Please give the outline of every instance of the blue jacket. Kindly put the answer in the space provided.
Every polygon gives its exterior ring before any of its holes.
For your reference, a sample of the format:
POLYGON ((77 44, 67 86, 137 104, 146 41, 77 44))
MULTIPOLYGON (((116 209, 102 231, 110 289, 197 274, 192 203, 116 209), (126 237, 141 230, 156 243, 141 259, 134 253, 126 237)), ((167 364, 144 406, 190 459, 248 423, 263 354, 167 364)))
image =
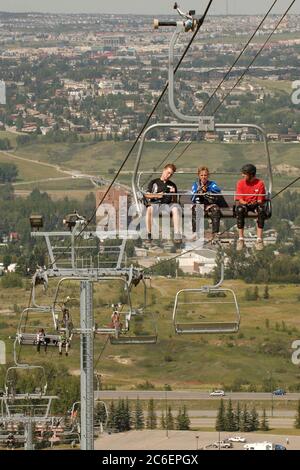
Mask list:
POLYGON ((199 180, 193 183, 192 188, 192 193, 194 194, 191 199, 193 203, 200 203, 203 198, 204 195, 205 197, 206 192, 208 193, 220 194, 221 190, 216 183, 216 182, 212 181, 208 181, 206 185, 206 191, 205 193, 201 188, 199 180))

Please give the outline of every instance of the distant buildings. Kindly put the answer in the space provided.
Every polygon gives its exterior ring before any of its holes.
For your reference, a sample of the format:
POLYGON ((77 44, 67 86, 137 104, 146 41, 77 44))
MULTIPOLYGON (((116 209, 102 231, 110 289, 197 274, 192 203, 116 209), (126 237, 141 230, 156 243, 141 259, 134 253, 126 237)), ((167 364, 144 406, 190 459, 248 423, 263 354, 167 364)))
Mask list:
POLYGON ((4 81, 0 80, 0 105, 5 105, 6 103, 6 85, 4 81))

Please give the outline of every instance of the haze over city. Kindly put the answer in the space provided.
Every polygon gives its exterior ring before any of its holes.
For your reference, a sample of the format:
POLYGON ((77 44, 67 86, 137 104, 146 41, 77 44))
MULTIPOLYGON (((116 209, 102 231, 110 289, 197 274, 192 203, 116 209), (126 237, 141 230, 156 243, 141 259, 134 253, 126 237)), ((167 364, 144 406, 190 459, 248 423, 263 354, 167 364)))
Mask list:
MULTIPOLYGON (((26 12, 33 11, 37 12, 80 13, 112 13, 127 14, 131 13, 136 14, 172 14, 173 0, 153 0, 150 2, 143 0, 138 2, 135 0, 110 0, 109 2, 93 0, 86 0, 84 3, 80 1, 64 0, 65 1, 53 0, 50 5, 48 2, 41 2, 37 0, 16 0, 9 2, 6 0, 0 0, 0 11, 21 12, 26 12)), ((232 0, 219 0, 212 3, 211 14, 259 14, 264 12, 272 5, 272 0, 253 0, 252 2, 232 0)), ((201 14, 208 2, 190 1, 185 0, 179 3, 183 10, 194 8, 201 14)), ((279 0, 274 8, 274 12, 277 13, 284 11, 291 2, 288 0, 279 0)), ((292 8, 290 13, 300 13, 300 2, 296 2, 292 8)))

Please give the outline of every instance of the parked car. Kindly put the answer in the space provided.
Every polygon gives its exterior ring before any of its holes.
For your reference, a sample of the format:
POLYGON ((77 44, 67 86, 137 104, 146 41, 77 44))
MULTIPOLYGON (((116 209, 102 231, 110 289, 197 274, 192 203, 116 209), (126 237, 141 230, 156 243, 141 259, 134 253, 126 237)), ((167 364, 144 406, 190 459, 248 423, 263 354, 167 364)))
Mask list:
POLYGON ((213 443, 213 445, 214 448, 232 448, 233 446, 231 442, 226 441, 222 441, 218 442, 219 441, 213 443))
POLYGON ((228 441, 235 442, 241 442, 245 443, 246 441, 247 440, 243 437, 239 436, 233 436, 229 438, 228 437, 228 441))
POLYGON ((286 447, 280 444, 274 444, 274 450, 286 450, 286 447))
POLYGON ((277 390, 273 391, 273 395, 278 395, 276 396, 280 395, 284 395, 286 394, 285 390, 281 389, 275 389, 277 390))
POLYGON ((212 392, 211 391, 210 396, 225 396, 225 392, 222 390, 216 390, 212 392))

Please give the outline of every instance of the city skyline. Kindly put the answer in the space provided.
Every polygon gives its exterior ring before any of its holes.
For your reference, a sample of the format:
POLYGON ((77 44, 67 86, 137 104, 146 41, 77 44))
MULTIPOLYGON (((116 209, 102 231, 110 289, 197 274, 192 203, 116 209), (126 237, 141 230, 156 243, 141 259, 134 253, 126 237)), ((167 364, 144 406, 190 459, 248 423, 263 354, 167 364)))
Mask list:
MULTIPOLYGON (((173 0, 154 0, 150 3, 145 0, 135 1, 137 0, 111 0, 108 2, 92 0, 86 0, 83 7, 82 2, 69 0, 57 1, 59 0, 52 0, 51 5, 42 3, 38 0, 12 0, 10 3, 5 0, 0 0, 0 11, 15 12, 33 12, 56 13, 111 13, 128 14, 132 13, 139 14, 172 14, 173 0)), ((213 2, 210 12, 213 14, 260 14, 266 12, 273 2, 272 0, 253 0, 250 5, 245 1, 241 2, 237 0, 218 0, 218 2, 213 2)), ((191 8, 195 8, 198 14, 202 13, 208 2, 201 2, 201 7, 199 10, 199 2, 185 0, 179 3, 183 10, 191 8)), ((292 0, 278 0, 278 4, 274 9, 274 13, 283 13, 292 0)), ((291 13, 300 13, 300 3, 299 1, 291 8, 291 13)))

